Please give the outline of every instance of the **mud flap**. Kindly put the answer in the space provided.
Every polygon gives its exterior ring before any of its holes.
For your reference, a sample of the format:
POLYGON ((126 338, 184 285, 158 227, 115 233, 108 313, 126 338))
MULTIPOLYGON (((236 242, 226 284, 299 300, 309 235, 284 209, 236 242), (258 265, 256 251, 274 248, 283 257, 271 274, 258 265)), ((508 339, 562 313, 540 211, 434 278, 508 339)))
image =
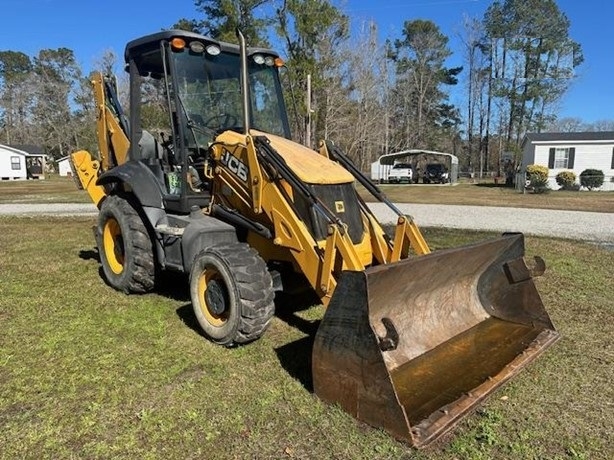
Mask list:
POLYGON ((370 268, 363 272, 343 272, 315 338, 312 361, 314 390, 321 399, 338 405, 360 420, 385 430, 417 447, 423 447, 451 429, 493 391, 516 374, 559 338, 531 278, 541 274, 545 268, 542 259, 536 258, 535 268, 529 268, 524 261, 524 242, 522 234, 510 234, 493 240, 468 246, 441 251, 389 265, 370 268))

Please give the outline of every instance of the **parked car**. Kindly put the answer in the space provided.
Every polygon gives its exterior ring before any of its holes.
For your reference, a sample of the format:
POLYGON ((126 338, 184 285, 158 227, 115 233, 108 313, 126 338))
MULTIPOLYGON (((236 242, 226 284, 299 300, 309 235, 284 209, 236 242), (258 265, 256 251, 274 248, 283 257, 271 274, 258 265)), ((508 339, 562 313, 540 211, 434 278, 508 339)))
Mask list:
POLYGON ((405 182, 410 183, 412 182, 413 174, 412 165, 405 163, 396 163, 392 168, 388 176, 388 183, 400 183, 405 182))
POLYGON ((437 163, 433 163, 426 166, 423 177, 423 183, 427 184, 432 183, 446 183, 450 181, 450 177, 447 168, 443 164, 437 163))

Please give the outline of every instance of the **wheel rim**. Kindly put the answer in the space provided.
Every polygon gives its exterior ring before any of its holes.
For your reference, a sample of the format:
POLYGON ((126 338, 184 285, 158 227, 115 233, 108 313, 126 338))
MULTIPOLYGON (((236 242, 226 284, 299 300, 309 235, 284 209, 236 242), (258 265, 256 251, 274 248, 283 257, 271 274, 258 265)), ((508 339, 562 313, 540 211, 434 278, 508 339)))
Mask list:
POLYGON ((198 287, 198 299, 199 307, 206 321, 214 327, 221 327, 225 325, 229 318, 229 307, 228 294, 223 279, 218 271, 208 266, 199 276, 198 287))
POLYGON ((120 226, 116 219, 110 217, 105 223, 103 231, 103 244, 105 257, 112 272, 116 274, 121 274, 124 268, 125 252, 124 244, 120 226))

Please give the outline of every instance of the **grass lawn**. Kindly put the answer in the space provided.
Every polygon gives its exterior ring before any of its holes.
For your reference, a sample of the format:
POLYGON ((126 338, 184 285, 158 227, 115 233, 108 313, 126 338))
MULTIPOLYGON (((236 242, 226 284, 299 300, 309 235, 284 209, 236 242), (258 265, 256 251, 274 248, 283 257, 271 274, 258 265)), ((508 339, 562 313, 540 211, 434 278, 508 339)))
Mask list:
MULTIPOLYGON (((593 245, 553 239, 527 238, 528 253, 543 255, 550 268, 537 282, 548 311, 564 338, 495 395, 479 411, 464 420, 457 430, 426 451, 417 451, 319 401, 310 390, 309 359, 311 336, 323 311, 320 306, 293 313, 289 308, 297 302, 280 302, 272 326, 261 340, 244 347, 226 349, 213 345, 200 336, 191 309, 186 281, 169 276, 155 295, 127 296, 107 287, 101 279, 91 232, 92 218, 3 218, 0 222, 0 458, 35 458, 244 459, 248 458, 359 459, 469 459, 515 458, 614 459, 614 329, 612 252, 593 245)), ((435 249, 485 238, 485 234, 426 229, 426 237, 435 249)))
MULTIPOLYGON (((393 202, 410 203, 503 206, 602 212, 614 212, 614 192, 580 192, 552 191, 547 194, 521 194, 512 189, 488 183, 478 184, 462 183, 456 186, 422 185, 384 185, 380 188, 393 202)), ((42 181, 0 181, 0 204, 13 203, 89 203, 90 199, 86 192, 77 189, 72 179, 53 175, 42 181)), ((372 197, 363 189, 359 187, 360 194, 368 201, 373 201, 372 197)))
MULTIPOLYGON (((407 203, 442 204, 516 207, 601 212, 614 212, 614 192, 592 191, 573 192, 553 190, 546 194, 520 193, 512 188, 490 183, 473 184, 467 183, 461 183, 455 186, 427 185, 381 185, 381 189, 392 202, 407 203)), ((368 201, 374 201, 364 189, 359 188, 361 195, 368 201)))
POLYGON ((91 203, 88 193, 77 188, 72 178, 52 174, 46 176, 46 179, 42 180, 12 181, 0 181, 0 204, 14 203, 91 203))

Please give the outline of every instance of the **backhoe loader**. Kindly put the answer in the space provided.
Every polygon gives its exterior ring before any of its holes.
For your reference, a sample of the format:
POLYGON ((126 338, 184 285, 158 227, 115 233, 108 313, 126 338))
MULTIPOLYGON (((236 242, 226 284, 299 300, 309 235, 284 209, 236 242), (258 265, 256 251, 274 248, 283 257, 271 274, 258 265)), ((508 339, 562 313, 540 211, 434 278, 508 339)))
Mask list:
POLYGON ((315 151, 291 140, 279 75, 283 62, 273 50, 248 47, 238 30, 239 45, 224 43, 190 32, 171 29, 128 42, 124 55, 129 76, 129 114, 123 113, 114 79, 97 73, 92 79, 97 113, 98 156, 82 150, 71 155, 74 176, 100 210, 94 231, 104 276, 111 287, 129 294, 151 291, 161 270, 187 273, 194 313, 206 337, 218 345, 233 346, 259 339, 274 316, 274 292, 287 288, 289 279, 302 279, 327 308, 315 336, 312 354, 312 375, 315 394, 360 419, 420 448, 448 431, 488 395, 532 361, 559 337, 542 303, 532 278, 544 272, 544 262, 538 258, 530 266, 525 263, 523 235, 511 234, 469 246, 432 252, 412 218, 402 214, 332 141, 323 141, 315 151), (399 220, 387 233, 356 191, 356 182, 396 212, 399 220))

